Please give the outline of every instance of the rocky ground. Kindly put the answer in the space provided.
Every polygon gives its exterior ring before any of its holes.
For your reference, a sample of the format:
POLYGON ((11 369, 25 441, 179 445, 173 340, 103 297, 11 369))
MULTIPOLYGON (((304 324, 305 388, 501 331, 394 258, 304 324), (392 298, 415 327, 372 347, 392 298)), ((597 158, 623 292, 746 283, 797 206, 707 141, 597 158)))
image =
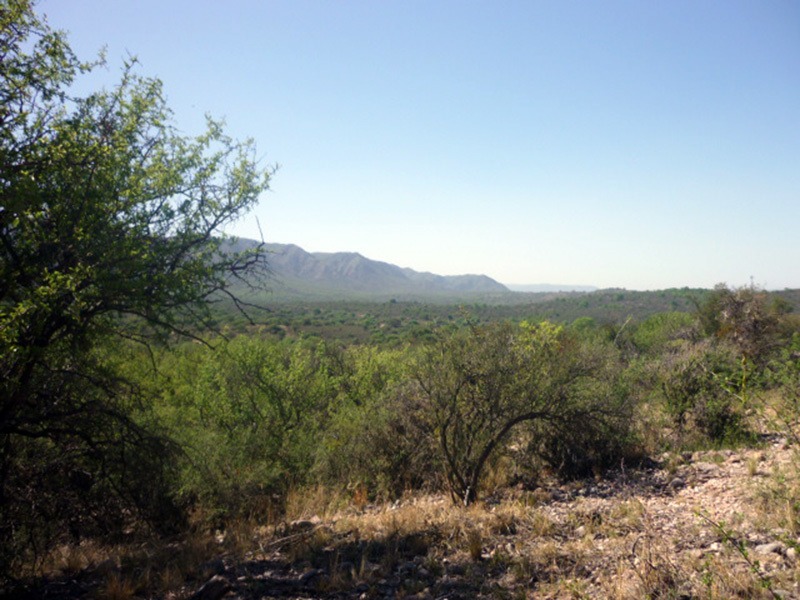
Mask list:
POLYGON ((762 449, 662 455, 652 468, 618 472, 611 478, 544 487, 532 492, 512 490, 470 509, 454 508, 441 497, 418 497, 384 507, 366 507, 324 522, 315 518, 289 524, 262 541, 260 549, 244 561, 218 560, 214 577, 195 593, 195 598, 439 598, 634 598, 651 597, 696 598, 764 597, 799 598, 797 559, 797 507, 790 492, 795 455, 784 439, 771 439, 762 449))
MULTIPOLYGON (((248 532, 249 542, 241 552, 226 552, 203 564, 193 579, 175 582, 168 590, 155 593, 128 588, 128 597, 156 596, 199 600, 297 598, 353 599, 388 598, 446 599, 487 598, 800 598, 800 570, 797 563, 800 546, 800 501, 795 450, 783 439, 771 438, 762 448, 661 455, 649 468, 621 470, 605 478, 561 485, 554 483, 532 491, 506 490, 469 509, 453 507, 446 497, 414 496, 390 505, 354 507, 324 520, 315 516, 270 528, 256 528, 248 532)), ((29 595, 50 598, 84 596, 127 597, 100 582, 96 566, 68 580, 51 583, 29 595)))

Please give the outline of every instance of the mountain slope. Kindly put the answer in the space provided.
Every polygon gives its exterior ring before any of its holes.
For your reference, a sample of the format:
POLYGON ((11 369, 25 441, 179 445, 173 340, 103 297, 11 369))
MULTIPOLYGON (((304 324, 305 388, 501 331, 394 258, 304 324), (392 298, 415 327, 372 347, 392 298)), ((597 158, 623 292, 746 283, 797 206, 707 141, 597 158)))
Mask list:
MULTIPOLYGON (((273 290, 277 295, 322 296, 398 296, 407 298, 434 295, 459 294, 464 295, 509 293, 508 288, 485 275, 469 275, 447 276, 419 272, 384 262, 369 259, 357 253, 349 252, 326 253, 320 252, 310 253, 294 244, 266 244, 269 265, 274 278, 273 290)), ((238 240, 237 248, 256 243, 248 240, 238 240)))

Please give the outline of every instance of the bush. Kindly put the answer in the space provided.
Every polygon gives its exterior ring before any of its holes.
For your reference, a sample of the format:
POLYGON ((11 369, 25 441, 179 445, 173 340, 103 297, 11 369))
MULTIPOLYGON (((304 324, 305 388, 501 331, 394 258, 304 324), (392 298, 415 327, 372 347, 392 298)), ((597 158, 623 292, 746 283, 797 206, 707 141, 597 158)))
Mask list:
POLYGON ((342 377, 339 394, 332 412, 330 423, 322 439, 314 473, 323 481, 332 486, 365 489, 370 497, 387 499, 396 497, 409 489, 417 489, 429 483, 433 470, 431 462, 435 454, 422 434, 422 413, 416 396, 408 391, 407 366, 410 350, 378 350, 367 347, 354 347, 341 352, 342 377))
POLYGON ((705 341, 697 343, 686 343, 661 358, 659 381, 666 412, 670 416, 680 443, 686 443, 688 434, 698 435, 712 444, 733 443, 748 436, 744 424, 741 408, 743 377, 740 369, 746 367, 738 359, 732 346, 705 341))
MULTIPOLYGON (((630 412, 625 393, 611 394, 618 382, 617 351, 608 344, 582 340, 572 333, 550 323, 544 322, 536 325, 522 323, 518 328, 507 324, 476 326, 445 335, 426 352, 416 367, 416 379, 428 419, 428 431, 437 445, 451 496, 454 501, 468 504, 476 499, 484 467, 513 440, 519 442, 528 432, 531 450, 561 464, 564 470, 580 471, 585 463, 579 456, 581 450, 559 441, 559 433, 591 423, 597 423, 593 436, 572 438, 584 443, 584 450, 598 449, 607 442, 606 435, 630 421, 630 412)), ((614 452, 598 452, 592 460, 607 461, 614 452)), ((605 444, 612 450, 616 444, 605 444)))
POLYGON ((641 448, 634 429, 634 417, 635 401, 623 378, 623 366, 619 358, 619 352, 614 344, 596 339, 580 339, 572 351, 576 353, 575 361, 592 366, 589 373, 571 386, 572 401, 564 408, 563 419, 555 422, 544 421, 534 426, 526 454, 533 464, 544 464, 551 472, 565 481, 599 474, 608 469, 641 459, 641 448))
POLYGON ((324 427, 327 411, 336 393, 335 383, 325 363, 324 347, 304 342, 276 342, 247 337, 239 337, 214 351, 206 348, 186 347, 178 357, 169 357, 163 369, 169 376, 160 413, 172 434, 182 445, 186 457, 182 471, 181 495, 188 500, 195 500, 210 513, 222 517, 266 511, 280 511, 286 492, 293 486, 305 483, 316 455, 319 436, 324 427))
POLYGON ((684 340, 695 340, 700 336, 698 320, 692 314, 681 312, 665 312, 653 315, 647 318, 636 327, 633 336, 633 343, 639 352, 652 355, 656 355, 668 350, 671 345, 679 344, 684 340))

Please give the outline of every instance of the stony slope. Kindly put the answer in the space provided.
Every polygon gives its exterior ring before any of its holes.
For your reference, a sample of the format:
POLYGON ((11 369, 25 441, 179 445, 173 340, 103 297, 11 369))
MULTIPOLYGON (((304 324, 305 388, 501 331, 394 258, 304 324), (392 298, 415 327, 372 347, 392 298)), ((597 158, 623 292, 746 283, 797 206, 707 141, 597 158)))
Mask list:
MULTIPOLYGON (((351 509, 325 521, 315 516, 260 533, 258 549, 241 558, 223 557, 213 563, 216 574, 204 590, 213 592, 214 585, 229 598, 405 598, 409 599, 526 598, 799 598, 797 557, 798 531, 778 526, 774 510, 765 499, 791 470, 796 455, 783 439, 773 439, 764 449, 663 455, 653 468, 618 472, 611 478, 564 485, 549 484, 532 492, 510 490, 470 510, 454 508, 443 497, 415 497, 390 505, 351 509)), ((196 598, 211 599, 201 590, 196 598)))
MULTIPOLYGON (((535 490, 503 489, 470 509, 454 507, 445 496, 412 496, 391 504, 369 506, 357 492, 348 508, 320 518, 312 512, 331 499, 315 499, 312 494, 296 499, 303 518, 266 527, 249 522, 212 538, 172 543, 156 561, 157 551, 143 546, 147 567, 124 566, 132 560, 121 554, 70 572, 12 592, 11 598, 189 598, 193 600, 350 599, 465 600, 475 598, 583 598, 635 600, 642 598, 706 599, 753 598, 800 598, 798 554, 800 547, 800 475, 796 449, 783 438, 771 437, 762 448, 662 455, 647 468, 618 470, 607 477, 564 484, 545 482, 535 490), (147 581, 147 589, 128 582, 147 581)), ((78 548, 80 558, 90 550, 78 548)))

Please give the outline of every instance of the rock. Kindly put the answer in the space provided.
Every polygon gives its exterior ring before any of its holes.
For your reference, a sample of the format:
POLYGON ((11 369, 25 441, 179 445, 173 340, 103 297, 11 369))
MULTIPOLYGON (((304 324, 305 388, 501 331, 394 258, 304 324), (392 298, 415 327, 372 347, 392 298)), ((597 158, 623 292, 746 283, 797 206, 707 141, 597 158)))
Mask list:
POLYGON ((190 598, 190 600, 217 600, 231 590, 231 586, 227 579, 219 575, 215 575, 196 591, 190 598))
POLYGON ((355 564, 350 561, 344 561, 339 564, 337 570, 343 573, 349 573, 353 572, 355 568, 355 564))
POLYGON ((697 462, 694 466, 697 478, 701 481, 707 481, 711 479, 722 477, 722 471, 720 467, 711 463, 701 462, 697 462))
POLYGON ((761 554, 767 555, 773 553, 782 554, 784 550, 783 544, 779 542, 772 542, 759 545, 755 547, 755 551, 761 554))
POLYGON ((667 486, 671 490, 675 490, 683 488, 686 484, 685 480, 679 477, 676 477, 671 480, 667 486))
POLYGON ((307 585, 314 579, 324 574, 325 572, 320 569, 312 569, 302 574, 298 577, 298 582, 302 585, 307 585))
POLYGON ((713 463, 703 462, 696 462, 695 465, 695 470, 699 472, 708 473, 716 473, 720 471, 719 466, 713 463))
POLYGON ((116 571, 118 568, 115 560, 108 558, 95 566, 93 570, 96 575, 102 576, 106 576, 112 572, 116 571))
POLYGON ((321 519, 316 516, 312 517, 312 518, 304 520, 296 520, 289 523, 288 527, 288 531, 291 533, 307 531, 312 529, 321 523, 321 519))
POLYGON ((418 593, 405 596, 403 600, 433 600, 433 596, 431 594, 429 590, 425 590, 418 593))
POLYGON ((399 572, 405 574, 413 572, 418 566, 412 561, 407 561, 401 565, 398 569, 399 572))
POLYGON ((464 566, 459 564, 449 564, 446 569, 448 575, 453 576, 462 576, 465 574, 466 570, 464 566))
POLYGON ((793 547, 789 547, 786 551, 785 553, 787 558, 791 560, 796 560, 797 558, 797 550, 793 547))

